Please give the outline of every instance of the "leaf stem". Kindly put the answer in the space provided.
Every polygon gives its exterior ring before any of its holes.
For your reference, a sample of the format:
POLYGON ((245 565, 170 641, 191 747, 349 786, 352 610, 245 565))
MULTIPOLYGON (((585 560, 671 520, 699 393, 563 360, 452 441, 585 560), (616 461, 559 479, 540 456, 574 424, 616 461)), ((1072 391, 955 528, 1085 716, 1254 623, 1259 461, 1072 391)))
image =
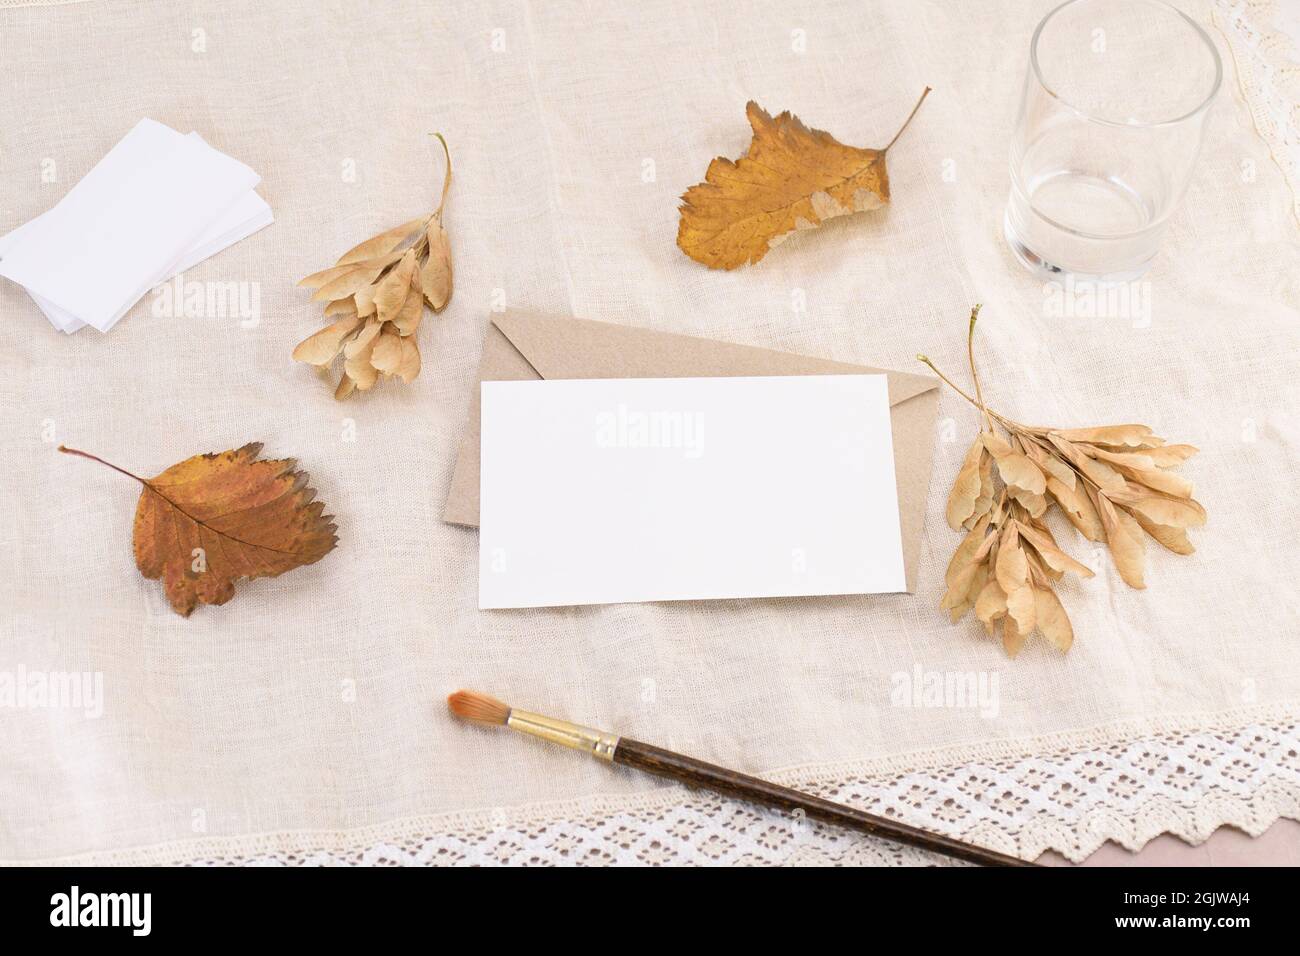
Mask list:
POLYGON ((991 419, 983 398, 981 387, 973 355, 973 336, 981 306, 978 302, 972 309, 968 327, 968 360, 980 409, 989 430, 993 430, 991 419))
POLYGON ((903 132, 908 126, 931 91, 930 87, 926 86, 915 106, 902 125, 890 141, 881 151, 883 153, 888 151, 900 137, 903 132))
POLYGON ((440 218, 443 210, 451 181, 452 173, 452 167, 448 145, 441 131, 429 134, 437 137, 443 148, 446 162, 446 167, 443 186, 439 204, 433 215, 434 218, 440 218))
POLYGON ((99 463, 109 468, 135 480, 143 485, 148 486, 148 482, 136 475, 98 457, 92 454, 77 449, 69 448, 63 445, 59 445, 57 450, 62 453, 79 456, 99 463))
POLYGON ((937 368, 929 357, 919 353, 916 358, 931 368, 940 379, 972 405, 983 410, 1009 430, 1026 430, 1024 426, 999 414, 991 409, 984 409, 978 401, 953 382, 937 368))

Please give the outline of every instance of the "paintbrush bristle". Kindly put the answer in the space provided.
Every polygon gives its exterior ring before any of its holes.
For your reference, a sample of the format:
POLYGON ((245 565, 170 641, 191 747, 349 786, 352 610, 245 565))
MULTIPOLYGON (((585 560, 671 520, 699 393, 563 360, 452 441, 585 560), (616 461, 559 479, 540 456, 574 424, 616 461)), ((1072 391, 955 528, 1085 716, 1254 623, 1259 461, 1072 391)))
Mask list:
POLYGON ((489 696, 472 691, 460 690, 448 696, 448 705, 452 713, 459 717, 486 724, 506 725, 510 714, 510 707, 504 703, 489 696))

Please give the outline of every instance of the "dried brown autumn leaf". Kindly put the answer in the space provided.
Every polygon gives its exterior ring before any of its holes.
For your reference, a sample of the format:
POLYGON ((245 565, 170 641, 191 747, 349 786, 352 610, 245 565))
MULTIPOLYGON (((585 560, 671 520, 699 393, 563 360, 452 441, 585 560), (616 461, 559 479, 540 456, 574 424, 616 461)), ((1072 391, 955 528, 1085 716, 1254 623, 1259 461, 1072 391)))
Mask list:
POLYGON ((383 378, 396 377, 409 384, 420 373, 421 359, 414 337, 420 323, 426 300, 436 313, 445 308, 452 294, 451 249, 442 217, 451 181, 451 162, 446 140, 436 132, 447 162, 439 205, 429 216, 411 220, 360 243, 342 255, 334 266, 304 278, 298 285, 316 288, 312 300, 326 302, 325 316, 342 316, 336 322, 300 342, 292 358, 327 369, 341 353, 344 357, 343 372, 334 393, 340 401, 358 390, 367 391, 383 378))
POLYGON ((262 444, 252 443, 235 450, 194 456, 170 467, 152 479, 141 478, 86 452, 59 446, 59 451, 94 460, 136 480, 143 486, 134 518, 134 553, 138 569, 148 579, 162 578, 164 591, 174 611, 187 617, 198 604, 222 605, 233 598, 235 581, 278 575, 303 565, 316 562, 336 546, 336 527, 308 484, 308 474, 297 470, 295 460, 257 460, 262 444))
POLYGON ((677 245, 690 257, 711 268, 731 270, 747 263, 755 263, 796 230, 813 228, 830 218, 878 208, 890 200, 885 156, 930 91, 927 87, 910 115, 893 139, 882 149, 862 149, 844 145, 823 130, 811 129, 787 111, 774 118, 751 100, 745 108, 753 133, 747 155, 734 162, 719 156, 710 163, 704 182, 691 187, 682 197, 677 245))

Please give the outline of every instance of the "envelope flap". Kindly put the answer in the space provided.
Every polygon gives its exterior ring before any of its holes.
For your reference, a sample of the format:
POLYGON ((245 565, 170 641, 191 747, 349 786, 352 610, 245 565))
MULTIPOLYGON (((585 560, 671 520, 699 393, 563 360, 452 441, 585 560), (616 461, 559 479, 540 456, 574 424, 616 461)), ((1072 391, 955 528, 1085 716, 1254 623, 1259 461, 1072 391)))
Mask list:
MULTIPOLYGON (((934 428, 939 398, 937 378, 884 370, 775 351, 588 320, 512 311, 496 316, 487 328, 478 382, 543 378, 640 378, 885 373, 888 378, 901 531, 908 592, 915 589, 930 476, 934 428)), ((480 395, 477 387, 471 396, 468 423, 454 467, 443 514, 444 521, 469 526, 478 526, 480 497, 480 395)))
POLYGON ((888 376, 890 406, 937 387, 938 380, 929 376, 868 367, 773 350, 596 321, 512 310, 492 318, 494 324, 543 378, 550 379, 686 377, 882 373, 888 376))

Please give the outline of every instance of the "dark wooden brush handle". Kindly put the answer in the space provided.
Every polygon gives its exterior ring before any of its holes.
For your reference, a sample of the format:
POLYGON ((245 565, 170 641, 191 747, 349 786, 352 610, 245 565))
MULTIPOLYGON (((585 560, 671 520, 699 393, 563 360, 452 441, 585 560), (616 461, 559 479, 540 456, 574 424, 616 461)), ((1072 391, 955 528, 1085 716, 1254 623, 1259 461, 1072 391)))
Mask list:
POLYGON ((624 737, 619 740, 613 755, 614 762, 742 800, 789 812, 800 810, 809 818, 863 832, 875 836, 979 864, 998 866, 1032 866, 1036 864, 863 812, 855 809, 641 742, 624 737))

